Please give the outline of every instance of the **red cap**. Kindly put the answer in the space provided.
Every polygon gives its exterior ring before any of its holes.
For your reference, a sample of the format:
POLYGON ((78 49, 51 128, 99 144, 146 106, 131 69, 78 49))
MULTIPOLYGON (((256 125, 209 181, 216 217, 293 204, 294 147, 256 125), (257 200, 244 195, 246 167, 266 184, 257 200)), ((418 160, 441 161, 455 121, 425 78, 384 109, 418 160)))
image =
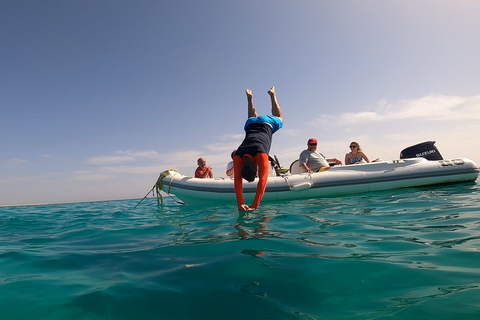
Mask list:
POLYGON ((308 140, 308 144, 317 144, 317 139, 313 138, 311 138, 308 140))

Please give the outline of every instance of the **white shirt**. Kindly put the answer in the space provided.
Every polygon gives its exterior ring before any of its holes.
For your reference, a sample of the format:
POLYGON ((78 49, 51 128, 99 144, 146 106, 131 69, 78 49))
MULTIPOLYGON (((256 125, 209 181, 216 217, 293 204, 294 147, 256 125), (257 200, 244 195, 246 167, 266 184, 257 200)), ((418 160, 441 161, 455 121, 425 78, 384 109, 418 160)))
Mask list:
MULTIPOLYGON (((233 168, 234 167, 234 163, 235 162, 231 161, 227 164, 226 172, 227 171, 233 168)), ((232 178, 233 177, 233 173, 230 175, 228 176, 232 178)))

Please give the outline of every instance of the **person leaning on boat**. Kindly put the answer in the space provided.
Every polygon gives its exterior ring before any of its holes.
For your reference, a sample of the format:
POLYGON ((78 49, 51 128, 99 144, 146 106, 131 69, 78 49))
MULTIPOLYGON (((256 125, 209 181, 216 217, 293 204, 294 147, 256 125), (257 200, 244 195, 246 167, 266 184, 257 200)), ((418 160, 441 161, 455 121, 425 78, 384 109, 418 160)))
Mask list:
POLYGON ((237 150, 235 149, 231 154, 232 161, 231 161, 227 164, 226 173, 227 176, 233 179, 234 171, 234 167, 233 158, 237 150))
POLYGON ((307 143, 307 149, 301 152, 299 159, 299 165, 304 171, 309 172, 318 172, 320 169, 325 168, 324 170, 328 170, 330 167, 330 163, 334 163, 338 165, 342 165, 341 161, 335 158, 331 159, 326 159, 322 154, 317 151, 317 145, 318 143, 316 138, 310 138, 307 143))
POLYGON ((365 163, 363 162, 369 163, 370 161, 368 157, 364 154, 360 146, 357 142, 351 142, 349 147, 351 151, 345 155, 345 163, 346 165, 358 163, 365 163))
POLYGON ((275 88, 273 86, 268 92, 272 104, 271 108, 272 115, 258 116, 253 101, 253 94, 250 89, 246 89, 247 100, 248 104, 248 118, 245 124, 244 129, 246 133, 244 140, 238 148, 233 158, 234 164, 234 182, 237 201, 239 211, 244 212, 257 209, 264 195, 267 183, 269 168, 269 161, 268 154, 270 150, 272 139, 272 135, 278 130, 283 127, 283 117, 281 109, 276 96, 275 88), (246 205, 243 194, 243 178, 250 182, 254 181, 257 174, 257 164, 258 166, 258 175, 259 179, 253 204, 250 206, 246 205))
POLYGON ((213 178, 213 176, 212 167, 210 167, 206 166, 206 162, 205 158, 199 158, 197 161, 198 166, 196 170, 195 171, 195 178, 213 178))

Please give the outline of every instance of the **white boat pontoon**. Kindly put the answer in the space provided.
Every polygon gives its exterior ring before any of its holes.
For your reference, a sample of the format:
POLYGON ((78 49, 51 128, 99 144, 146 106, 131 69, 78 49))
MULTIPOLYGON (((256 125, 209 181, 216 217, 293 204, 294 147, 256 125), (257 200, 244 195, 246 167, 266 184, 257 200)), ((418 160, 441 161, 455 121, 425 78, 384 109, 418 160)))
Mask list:
MULTIPOLYGON (((420 187, 444 184, 474 182, 479 174, 479 167, 475 162, 467 158, 443 159, 434 145, 435 141, 430 141, 403 150, 399 160, 383 161, 351 165, 335 166, 323 172, 307 173, 294 173, 299 171, 294 162, 288 172, 269 177, 265 194, 262 201, 273 201, 297 199, 304 199, 344 195, 395 189, 413 187, 420 187), (417 147, 422 145, 421 150, 417 147)), ((174 195, 183 202, 190 205, 211 204, 222 202, 236 203, 233 179, 227 178, 202 179, 186 176, 175 170, 171 169, 163 172, 154 187, 159 195, 161 190, 174 195)), ((258 179, 250 183, 243 181, 244 195, 246 203, 252 202, 255 195, 258 179)))

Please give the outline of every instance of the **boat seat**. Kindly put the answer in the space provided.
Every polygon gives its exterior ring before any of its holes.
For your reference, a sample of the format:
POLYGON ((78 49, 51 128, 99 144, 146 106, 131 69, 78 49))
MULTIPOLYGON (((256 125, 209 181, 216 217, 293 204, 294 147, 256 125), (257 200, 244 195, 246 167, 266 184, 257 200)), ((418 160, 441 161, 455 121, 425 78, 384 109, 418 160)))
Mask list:
POLYGON ((299 174, 305 172, 300 166, 299 163, 299 159, 297 159, 290 165, 289 170, 291 174, 299 174))

